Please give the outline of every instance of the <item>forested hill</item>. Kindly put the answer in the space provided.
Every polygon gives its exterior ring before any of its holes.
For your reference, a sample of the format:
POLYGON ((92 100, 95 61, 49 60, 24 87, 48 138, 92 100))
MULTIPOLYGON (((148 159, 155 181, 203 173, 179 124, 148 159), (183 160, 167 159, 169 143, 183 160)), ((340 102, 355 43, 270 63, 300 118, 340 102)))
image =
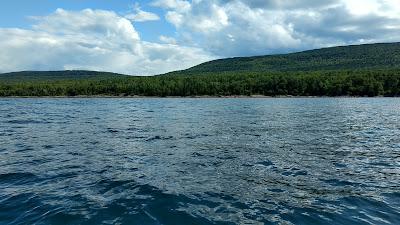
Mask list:
POLYGON ((333 47, 288 54, 250 57, 243 57, 223 59, 207 62, 191 68, 187 70, 181 71, 178 73, 220 72, 235 72, 239 71, 254 72, 274 72, 307 71, 345 70, 370 69, 395 69, 400 68, 400 43, 386 43, 384 44, 374 44, 333 47))
MULTIPOLYGON (((226 72, 289 72, 307 72, 343 70, 387 70, 400 69, 400 42, 396 43, 370 44, 326 48, 295 53, 288 54, 261 56, 229 58, 216 60, 204 63, 185 70, 168 73, 166 75, 196 75, 226 72)), ((80 70, 72 71, 26 71, 0 74, 0 82, 21 81, 57 80, 86 79, 120 78, 127 75, 106 72, 84 71, 80 70)))
POLYGON ((104 72, 89 71, 77 70, 67 70, 65 71, 28 71, 16 72, 0 74, 0 82, 23 82, 45 81, 68 80, 74 80, 101 79, 105 79, 119 77, 127 77, 127 75, 123 75, 114 73, 104 72))
POLYGON ((23 72, 0 74, 0 97, 7 96, 163 96, 249 96, 253 95, 276 96, 400 96, 400 43, 392 43, 328 48, 284 55, 226 59, 213 61, 185 70, 157 76, 139 77, 102 72, 82 71, 34 72, 23 72))

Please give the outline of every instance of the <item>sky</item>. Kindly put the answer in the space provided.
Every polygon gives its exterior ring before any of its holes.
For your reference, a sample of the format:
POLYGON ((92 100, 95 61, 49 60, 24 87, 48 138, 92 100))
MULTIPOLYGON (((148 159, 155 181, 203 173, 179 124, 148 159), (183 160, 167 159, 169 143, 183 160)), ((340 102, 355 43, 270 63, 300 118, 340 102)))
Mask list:
POLYGON ((28 70, 74 70, 78 69, 115 72, 132 75, 153 75, 188 68, 207 61, 219 58, 287 53, 318 48, 342 45, 400 41, 400 0, 218 0, 151 0, 145 1, 115 0, 14 0, 0 2, 0 72, 6 72, 28 70))

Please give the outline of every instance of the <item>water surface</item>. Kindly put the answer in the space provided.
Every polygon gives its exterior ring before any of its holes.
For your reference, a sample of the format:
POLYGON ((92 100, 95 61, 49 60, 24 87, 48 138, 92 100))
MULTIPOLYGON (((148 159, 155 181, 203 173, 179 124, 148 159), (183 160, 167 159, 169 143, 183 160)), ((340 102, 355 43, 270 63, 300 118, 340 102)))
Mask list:
POLYGON ((140 225, 243 224, 397 224, 400 220, 400 99, 390 98, 353 99, 343 98, 318 98, 314 99, 0 99, 0 224, 136 224, 140 225))

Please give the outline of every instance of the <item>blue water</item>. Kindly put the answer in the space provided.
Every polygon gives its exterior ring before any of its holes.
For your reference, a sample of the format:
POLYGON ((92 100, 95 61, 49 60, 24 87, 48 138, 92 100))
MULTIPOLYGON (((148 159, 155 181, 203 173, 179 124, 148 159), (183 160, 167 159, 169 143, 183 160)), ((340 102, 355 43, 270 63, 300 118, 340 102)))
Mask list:
POLYGON ((177 225, 212 224, 400 224, 400 99, 382 98, 369 99, 317 98, 313 99, 0 99, 0 224, 131 224, 146 225, 154 224, 177 225))

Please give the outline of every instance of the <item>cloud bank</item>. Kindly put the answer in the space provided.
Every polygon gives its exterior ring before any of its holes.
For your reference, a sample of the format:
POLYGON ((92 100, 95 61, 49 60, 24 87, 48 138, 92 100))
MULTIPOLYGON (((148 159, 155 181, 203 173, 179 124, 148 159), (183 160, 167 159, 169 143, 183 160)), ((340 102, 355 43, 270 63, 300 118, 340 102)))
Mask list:
POLYGON ((120 15, 112 11, 86 9, 81 11, 70 11, 59 9, 46 17, 36 17, 32 29, 0 29, 0 72, 23 70, 45 70, 78 69, 100 70, 139 75, 157 74, 186 68, 215 58, 283 53, 329 46, 381 42, 393 42, 400 41, 400 5, 397 0, 220 0, 155 0, 149 3, 153 7, 163 8, 164 15, 143 11, 137 4, 132 14, 120 15), (135 22, 160 21, 172 24, 175 29, 175 36, 161 35, 157 43, 143 40, 135 28, 135 22))
POLYGON ((30 30, 24 29, 0 29, 0 71, 4 72, 26 70, 74 70, 79 69, 114 72, 135 75, 152 75, 185 68, 212 59, 211 55, 200 48, 183 46, 169 43, 162 44, 143 41, 129 20, 110 11, 88 9, 80 11, 68 11, 59 9, 52 14, 45 17, 35 17, 36 23, 30 30))
POLYGON ((189 35, 192 39, 197 40, 206 51, 223 56, 241 56, 280 53, 337 45, 379 42, 400 41, 400 3, 396 0, 327 0, 323 1, 317 0, 195 0, 191 1, 179 0, 158 0, 151 3, 155 6, 161 7, 166 10, 165 18, 182 34, 189 35))

